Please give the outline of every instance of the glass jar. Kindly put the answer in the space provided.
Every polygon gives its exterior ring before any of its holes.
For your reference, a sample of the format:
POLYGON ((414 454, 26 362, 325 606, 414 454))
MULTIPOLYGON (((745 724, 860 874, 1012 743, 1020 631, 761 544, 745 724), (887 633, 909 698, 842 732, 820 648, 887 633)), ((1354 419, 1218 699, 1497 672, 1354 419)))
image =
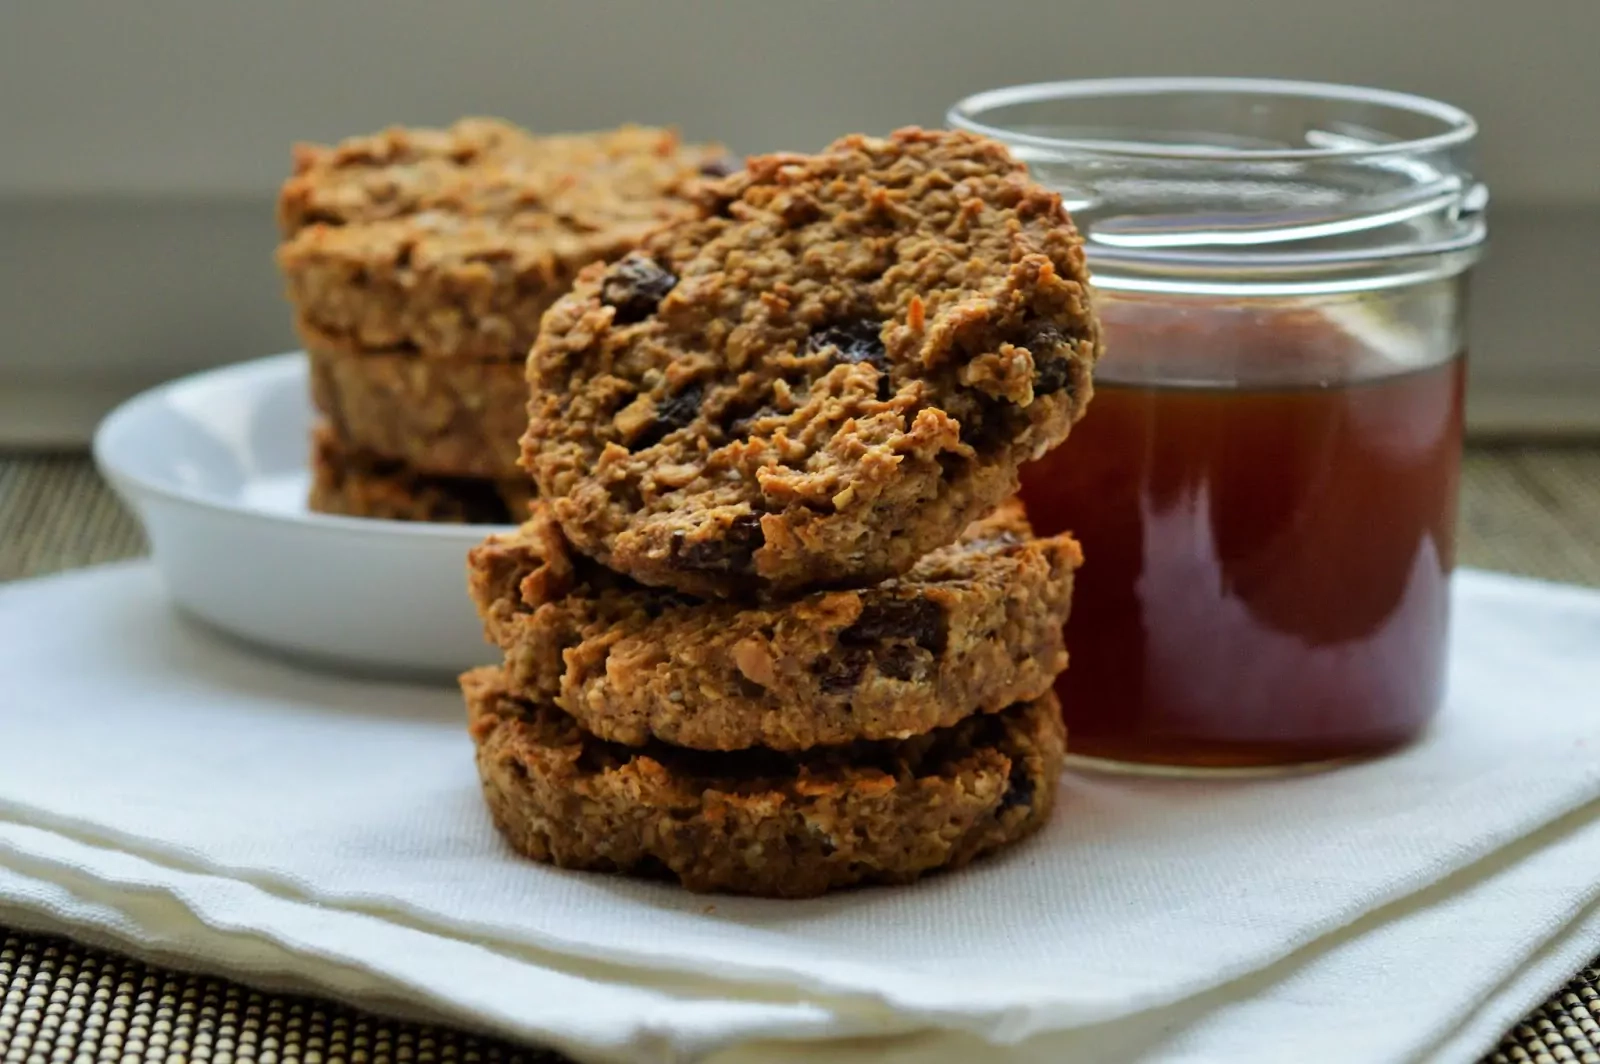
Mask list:
POLYGON ((1060 191, 1084 238, 1107 342, 1088 413, 1065 444, 1024 471, 1023 496, 1040 532, 1073 531, 1086 551, 1067 634, 1071 665, 1058 684, 1075 754, 1144 768, 1267 769, 1382 753, 1415 738, 1440 706, 1444 677, 1465 373, 1464 281, 1484 242, 1487 192, 1469 170, 1475 122, 1459 109, 1418 97, 1366 89, 1282 81, 1182 78, 1067 82, 994 90, 956 104, 948 121, 1006 142, 1040 181, 1060 191))

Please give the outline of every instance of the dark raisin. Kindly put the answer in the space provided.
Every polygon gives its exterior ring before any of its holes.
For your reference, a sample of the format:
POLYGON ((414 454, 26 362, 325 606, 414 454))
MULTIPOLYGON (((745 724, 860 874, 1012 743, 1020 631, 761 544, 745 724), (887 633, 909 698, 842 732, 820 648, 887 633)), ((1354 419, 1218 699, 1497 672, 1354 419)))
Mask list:
POLYGON ((977 401, 972 412, 960 418, 961 439, 981 455, 991 454, 1009 443, 1016 433, 1012 423, 1018 408, 1007 401, 974 392, 977 401))
POLYGON ((1034 395, 1050 395, 1068 388, 1070 397, 1075 391, 1072 361, 1064 352, 1072 350, 1070 345, 1054 326, 1042 325, 1035 328, 1029 338, 1028 344, 1035 366, 1034 378, 1032 383, 1034 395))
POLYGON ((1054 325, 1042 322, 1033 324, 1027 331, 1026 345, 1036 358, 1053 353, 1066 342, 1060 330, 1054 325))
POLYGON ((841 640, 854 646, 894 639, 910 641, 936 654, 942 652, 947 642, 946 618, 942 609, 935 603, 926 599, 886 599, 865 604, 856 622, 841 634, 841 640))
POLYGON ((835 694, 853 689, 860 680, 870 659, 870 653, 858 647, 843 646, 833 654, 819 662, 814 668, 819 685, 824 693, 835 694))
POLYGON ((1066 389, 1070 398, 1074 397, 1076 390, 1071 360, 1060 357, 1052 357, 1042 362, 1036 362, 1033 389, 1035 395, 1051 395, 1066 389))
POLYGON ((1035 782, 1032 776, 1028 773, 1026 763, 1020 760, 1013 760, 1008 779, 1008 786, 1002 797, 996 813, 1003 813, 1011 808, 1032 806, 1035 795, 1035 782))
POLYGON ((721 156, 703 162, 699 168, 700 174, 709 177, 718 178, 728 176, 739 171, 743 166, 740 160, 732 156, 721 156))
POLYGON ((721 538, 698 540, 690 543, 682 532, 674 534, 671 550, 674 564, 685 570, 738 573, 751 571, 754 552, 764 544, 759 515, 745 514, 733 518, 724 529, 721 538))
POLYGON ((904 681, 911 680, 917 672, 918 659, 915 650, 904 644, 896 643, 885 647, 875 658, 879 673, 893 679, 904 681))
POLYGON ((891 395, 890 363, 881 338, 881 323, 859 319, 841 324, 828 326, 809 335, 806 345, 808 351, 834 350, 834 363, 854 364, 869 363, 878 369, 880 374, 877 386, 877 399, 885 402, 891 395))
POLYGON ((601 298, 603 303, 616 309, 615 321, 620 324, 629 324, 641 321, 653 313, 661 301, 676 285, 677 278, 644 254, 633 253, 612 266, 605 276, 601 288, 601 298))
POLYGON ((857 320, 837 325, 831 325, 811 334, 806 341, 807 350, 815 352, 831 348, 836 352, 834 361, 849 364, 870 363, 884 373, 889 372, 890 364, 881 337, 881 324, 867 320, 857 320))
POLYGON ((688 386, 656 405, 653 419, 630 444, 630 450, 637 451, 656 444, 671 432, 689 425, 698 414, 703 397, 703 386, 698 382, 691 382, 688 386))

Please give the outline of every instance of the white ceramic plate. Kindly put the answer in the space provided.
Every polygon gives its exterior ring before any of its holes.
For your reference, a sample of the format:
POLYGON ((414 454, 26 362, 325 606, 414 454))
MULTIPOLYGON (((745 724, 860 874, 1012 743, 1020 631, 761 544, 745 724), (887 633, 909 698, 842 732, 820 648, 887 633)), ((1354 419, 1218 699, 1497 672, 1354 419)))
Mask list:
POLYGON ((326 665, 380 673, 441 678, 494 659, 466 592, 465 554, 495 528, 346 518, 307 511, 310 412, 305 357, 295 352, 186 377, 141 394, 114 410, 95 432, 94 455, 100 470, 143 521, 158 569, 172 598, 186 611, 245 640, 326 665))

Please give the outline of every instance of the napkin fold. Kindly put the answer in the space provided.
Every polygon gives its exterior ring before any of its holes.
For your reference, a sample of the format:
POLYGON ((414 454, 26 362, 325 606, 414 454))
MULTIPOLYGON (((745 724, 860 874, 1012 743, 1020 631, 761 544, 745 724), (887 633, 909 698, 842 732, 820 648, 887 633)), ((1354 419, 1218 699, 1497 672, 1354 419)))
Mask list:
POLYGON ((596 1060, 775 1059, 783 1044, 845 1039, 830 1051, 891 1052, 905 1059, 969 1059, 976 1045, 1004 1046, 1019 1059, 1253 1059, 1279 1059, 1289 1038, 1298 1060, 1468 1059, 1600 947, 1599 830, 1600 594, 1470 572, 1458 577, 1448 708, 1427 739, 1397 756, 1317 776, 1226 782, 1069 775, 1055 822, 1037 838, 998 858, 910 888, 859 891, 803 902, 699 897, 662 885, 551 870, 516 858, 498 840, 483 810, 456 693, 307 673, 233 645, 171 614, 148 567, 132 564, 0 588, 0 917, 104 936, 134 949, 495 1030, 596 1060))

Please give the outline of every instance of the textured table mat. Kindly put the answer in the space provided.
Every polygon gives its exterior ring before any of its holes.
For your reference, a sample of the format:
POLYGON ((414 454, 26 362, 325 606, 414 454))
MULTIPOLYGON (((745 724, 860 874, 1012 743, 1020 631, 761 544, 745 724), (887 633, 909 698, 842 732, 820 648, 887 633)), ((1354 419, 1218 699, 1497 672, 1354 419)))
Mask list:
MULTIPOLYGON (((385 1019, 333 1003, 248 989, 228 980, 167 970, 60 939, 0 929, 0 1064, 75 1062, 259 1064, 388 1064, 392 1062, 560 1062, 560 1057, 440 1028, 385 1019)), ((1459 560, 1463 564, 1600 587, 1600 447, 1499 446, 1472 450, 1464 461, 1459 560)), ((134 556, 145 548, 138 528, 81 456, 0 456, 0 582, 134 556)), ((1487 1060, 1495 1064, 1532 1061, 1600 1064, 1600 963, 1599 958, 1511 1031, 1487 1060)))

